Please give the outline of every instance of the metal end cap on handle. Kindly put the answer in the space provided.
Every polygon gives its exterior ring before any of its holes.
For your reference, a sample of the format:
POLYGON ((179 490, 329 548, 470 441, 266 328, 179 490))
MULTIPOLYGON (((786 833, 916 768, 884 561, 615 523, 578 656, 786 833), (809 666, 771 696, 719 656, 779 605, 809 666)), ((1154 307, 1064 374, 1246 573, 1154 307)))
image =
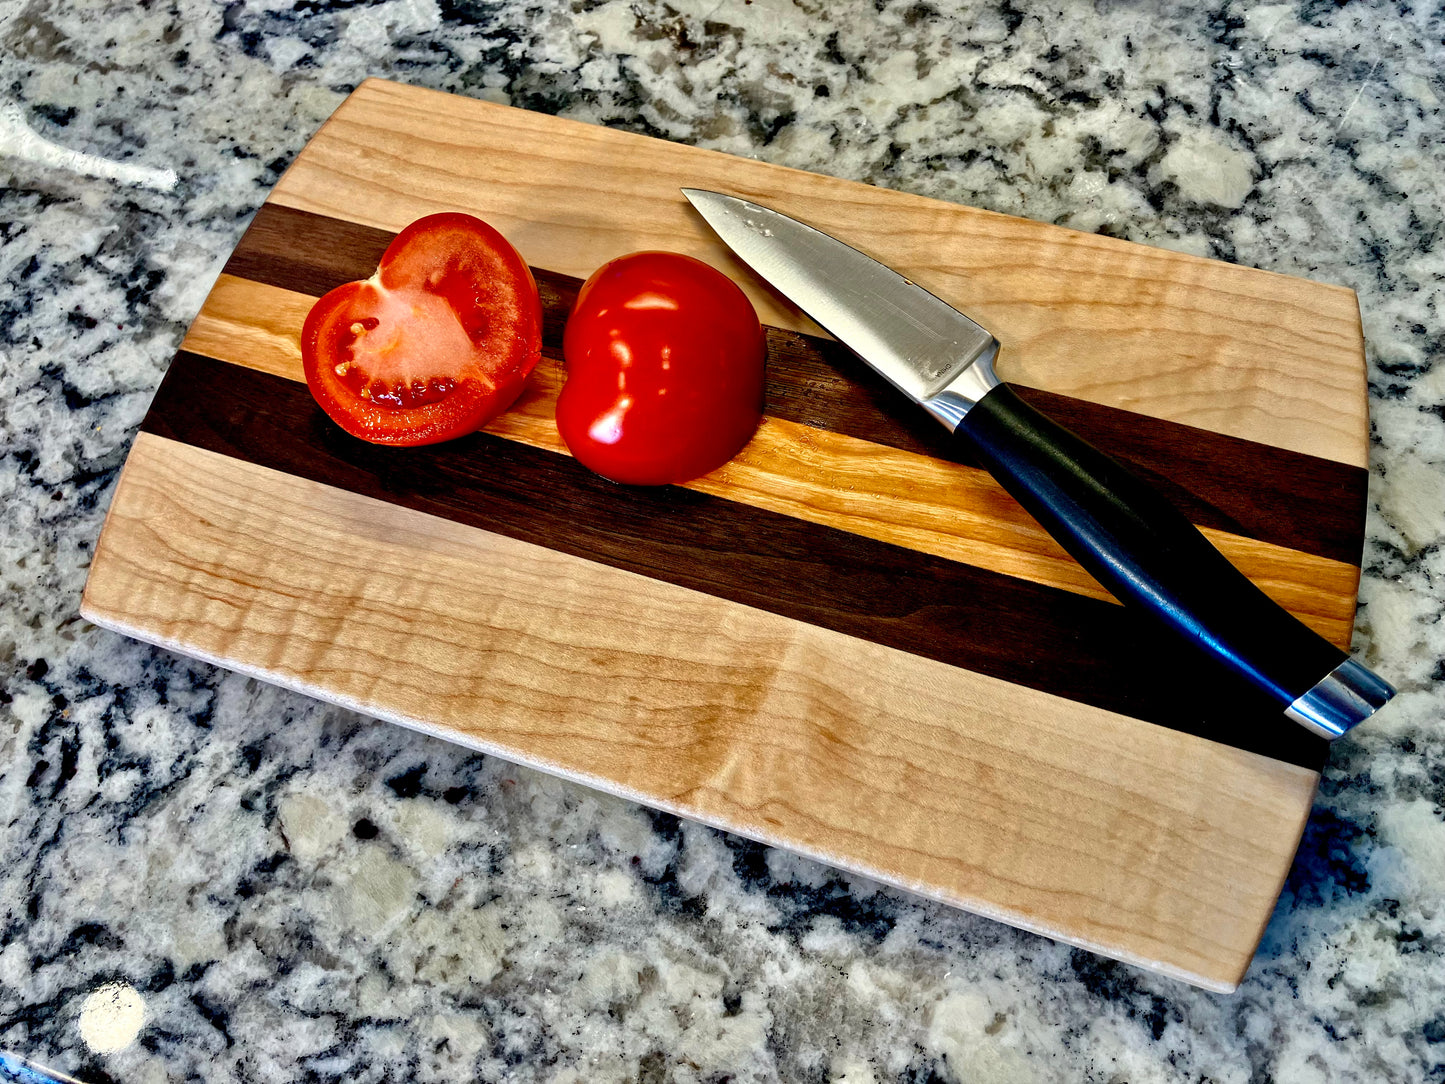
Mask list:
POLYGON ((1352 659, 1347 659, 1291 704, 1286 710, 1285 715, 1317 735, 1333 741, 1370 716, 1395 695, 1395 689, 1367 668, 1352 659))

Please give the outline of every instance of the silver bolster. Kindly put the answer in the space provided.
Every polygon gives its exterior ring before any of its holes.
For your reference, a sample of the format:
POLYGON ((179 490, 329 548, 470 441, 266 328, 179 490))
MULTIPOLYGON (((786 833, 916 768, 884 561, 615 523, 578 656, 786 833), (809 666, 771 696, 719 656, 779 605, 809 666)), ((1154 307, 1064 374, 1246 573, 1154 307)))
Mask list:
POLYGON ((921 401, 922 407, 951 432, 955 430, 970 409, 1000 382, 994 370, 994 362, 998 349, 998 342, 990 341, 986 349, 951 381, 931 397, 921 401))
POLYGON ((1395 690, 1367 668, 1351 659, 1347 659, 1291 704, 1286 710, 1285 715, 1318 735, 1332 740, 1339 737, 1372 714, 1395 694, 1395 690))

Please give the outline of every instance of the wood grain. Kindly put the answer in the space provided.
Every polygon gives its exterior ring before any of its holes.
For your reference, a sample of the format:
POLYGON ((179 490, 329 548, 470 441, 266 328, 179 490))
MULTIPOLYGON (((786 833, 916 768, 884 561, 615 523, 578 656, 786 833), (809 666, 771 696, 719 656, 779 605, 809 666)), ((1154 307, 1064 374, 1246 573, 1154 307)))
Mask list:
POLYGON ((807 855, 1005 921, 1222 991, 1238 983, 1289 865, 1315 783, 1316 773, 764 612, 142 433, 124 469, 85 596, 86 615, 146 640, 242 668, 296 689, 807 855), (645 648, 662 631, 674 648, 666 659, 645 648))
POLYGON ((1359 466, 1367 466, 1367 407, 1360 316, 1353 291, 781 167, 388 82, 368 81, 358 88, 277 184, 273 202, 394 232, 427 212, 461 209, 476 213, 503 231, 531 264, 580 278, 613 256, 659 246, 696 255, 726 271, 748 290, 766 324, 817 331, 733 258, 679 194, 680 186, 712 188, 754 199, 810 222, 884 261, 977 319, 1002 342, 1000 375, 1018 383, 1359 466))
MULTIPOLYGON (((743 453, 712 475, 687 484, 689 488, 1008 575, 1100 599, 1112 599, 985 471, 770 417, 743 453)), ((186 350, 302 382, 298 331, 315 298, 223 274, 181 345, 186 350)), ((1349 647, 1359 573, 1356 566, 1206 527, 1205 536, 1269 595, 1337 645, 1349 647)), ((538 367, 521 402, 489 426, 488 431, 537 447, 566 453, 554 423, 556 397, 565 376, 555 352, 538 367)))
POLYGON ((1177 656, 1091 582, 981 471, 943 460, 939 431, 725 253, 676 190, 683 184, 733 191, 798 215, 880 257, 985 323, 1004 343, 1003 373, 1023 395, 1156 483, 1252 579, 1340 645, 1348 644, 1360 555, 1368 426, 1358 305, 1349 291, 374 80, 357 89, 290 167, 233 255, 164 381, 124 470, 88 579, 83 613, 98 624, 783 847, 1214 989, 1232 988, 1248 964, 1308 816, 1326 745, 1177 656), (522 403, 487 432, 426 449, 380 449, 345 436, 318 411, 298 378, 297 332, 314 296, 369 271, 396 230, 440 209, 473 211, 504 231, 536 270, 547 308, 547 358, 522 403), (609 257, 652 246, 695 253, 748 289, 769 328, 768 418, 745 456, 691 487, 619 488, 585 471, 561 448, 549 419, 560 377, 558 335, 579 280, 609 257))

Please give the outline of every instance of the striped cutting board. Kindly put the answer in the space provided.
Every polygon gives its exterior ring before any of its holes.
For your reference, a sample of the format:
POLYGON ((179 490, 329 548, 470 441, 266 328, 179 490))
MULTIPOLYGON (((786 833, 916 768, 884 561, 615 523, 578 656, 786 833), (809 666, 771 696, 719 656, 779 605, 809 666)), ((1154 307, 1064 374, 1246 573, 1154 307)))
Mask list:
POLYGON ((386 82, 362 84, 303 151, 246 231, 183 343, 131 450, 91 569, 82 612, 95 623, 766 842, 1215 990, 1238 984, 1273 906, 1311 806, 1325 747, 1266 707, 1236 698, 1153 641, 978 468, 940 460, 941 431, 736 263, 679 195, 683 184, 739 193, 809 220, 893 265, 975 316, 1004 343, 999 369, 1036 403, 1160 484, 1239 568, 1338 645, 1350 642, 1364 508, 1367 419, 1358 303, 1349 291, 386 82), (484 433, 436 447, 388 450, 349 439, 324 417, 301 382, 298 334, 308 307, 331 286, 368 275, 391 237, 413 218, 442 209, 467 209, 501 229, 536 269, 547 313, 547 354, 522 401, 484 433), (733 463, 687 487, 629 489, 592 476, 564 453, 551 420, 562 371, 559 332, 580 279, 611 256, 663 247, 707 258, 743 284, 769 326, 767 416, 753 443, 733 463))

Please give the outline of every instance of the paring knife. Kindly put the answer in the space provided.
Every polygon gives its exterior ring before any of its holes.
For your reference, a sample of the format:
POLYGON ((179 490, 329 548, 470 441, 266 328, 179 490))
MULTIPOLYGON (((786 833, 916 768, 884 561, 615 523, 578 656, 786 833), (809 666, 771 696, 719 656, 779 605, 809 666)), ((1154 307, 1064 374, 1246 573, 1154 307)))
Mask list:
POLYGON ((988 331, 907 278, 840 241, 784 214, 734 196, 684 187, 682 192, 723 241, 752 269, 935 419, 1111 594, 1269 695, 1286 716, 1319 735, 1333 740, 1376 711, 1395 694, 1394 688, 1286 612, 1233 567, 1171 503, 1122 465, 1027 404, 993 372, 998 343, 988 331))

